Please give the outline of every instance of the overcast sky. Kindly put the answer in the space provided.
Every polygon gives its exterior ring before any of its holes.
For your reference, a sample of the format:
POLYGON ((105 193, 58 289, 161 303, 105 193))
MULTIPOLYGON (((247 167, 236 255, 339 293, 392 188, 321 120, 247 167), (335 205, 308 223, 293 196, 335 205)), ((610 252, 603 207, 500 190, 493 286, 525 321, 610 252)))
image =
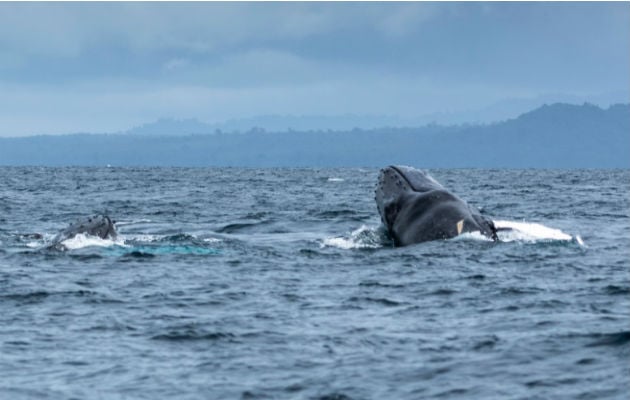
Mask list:
POLYGON ((601 103, 630 100, 630 3, 350 3, 0 3, 0 136, 86 132, 114 132, 160 118, 197 118, 208 123, 267 114, 334 115, 344 114, 417 116, 432 113, 479 109, 509 99, 535 98, 558 94, 571 95, 601 103))

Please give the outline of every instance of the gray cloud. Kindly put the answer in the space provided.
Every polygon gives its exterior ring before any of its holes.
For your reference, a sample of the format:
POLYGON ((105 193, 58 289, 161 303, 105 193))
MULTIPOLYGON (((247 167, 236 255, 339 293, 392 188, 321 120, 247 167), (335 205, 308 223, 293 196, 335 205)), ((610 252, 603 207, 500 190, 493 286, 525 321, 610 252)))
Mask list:
POLYGON ((123 129, 132 124, 167 116, 217 120, 263 114, 342 114, 348 112, 408 115, 479 108, 510 98, 534 98, 550 93, 572 94, 586 98, 601 98, 601 93, 630 91, 630 6, 626 3, 0 3, 0 135, 88 130, 95 131, 123 129))

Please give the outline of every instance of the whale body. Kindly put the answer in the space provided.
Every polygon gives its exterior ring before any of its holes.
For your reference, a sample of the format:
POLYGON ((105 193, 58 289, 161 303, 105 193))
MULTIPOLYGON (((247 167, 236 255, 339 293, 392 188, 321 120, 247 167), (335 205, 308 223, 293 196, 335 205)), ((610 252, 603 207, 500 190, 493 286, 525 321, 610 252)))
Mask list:
POLYGON ((104 215, 96 215, 80 219, 70 225, 65 229, 58 233, 53 239, 50 247, 60 247, 62 242, 79 234, 82 234, 94 236, 104 239, 116 239, 117 235, 113 220, 109 217, 104 215))
POLYGON ((375 192, 375 199, 381 219, 396 246, 403 246, 427 241, 452 238, 466 232, 478 232, 494 240, 498 240, 494 223, 457 196, 446 189, 426 172, 411 167, 399 166, 389 166, 380 171, 378 182, 375 192))

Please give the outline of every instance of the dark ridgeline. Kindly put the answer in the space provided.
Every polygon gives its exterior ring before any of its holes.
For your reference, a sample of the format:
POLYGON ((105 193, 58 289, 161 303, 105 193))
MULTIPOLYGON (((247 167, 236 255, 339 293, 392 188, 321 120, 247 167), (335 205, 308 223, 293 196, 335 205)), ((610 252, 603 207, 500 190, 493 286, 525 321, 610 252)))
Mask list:
POLYGON ((630 104, 618 104, 605 109, 589 104, 580 105, 554 104, 544 106, 513 119, 488 125, 465 125, 451 126, 429 125, 422 127, 359 129, 343 131, 299 131, 271 132, 255 129, 242 133, 198 132, 204 125, 195 126, 193 134, 182 135, 179 131, 171 135, 109 134, 80 134, 56 136, 37 136, 21 138, 0 138, 0 165, 101 166, 223 166, 268 167, 378 166, 395 163, 430 168, 451 168, 468 167, 491 168, 630 168, 630 104))

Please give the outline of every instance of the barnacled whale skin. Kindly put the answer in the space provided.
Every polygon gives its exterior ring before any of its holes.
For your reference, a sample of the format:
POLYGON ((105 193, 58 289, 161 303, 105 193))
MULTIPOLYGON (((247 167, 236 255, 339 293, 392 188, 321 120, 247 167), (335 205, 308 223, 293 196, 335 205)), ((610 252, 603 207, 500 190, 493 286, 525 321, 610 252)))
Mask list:
POLYGON ((84 234, 99 237, 103 239, 114 239, 118 236, 113 221, 110 217, 103 215, 96 215, 84 218, 83 218, 73 223, 54 237, 52 241, 51 247, 59 247, 63 241, 71 238, 79 234, 84 234))
POLYGON ((375 200, 383 223, 396 246, 403 246, 427 241, 452 238, 464 232, 478 232, 494 240, 498 240, 494 223, 464 201, 446 189, 427 173, 411 167, 399 166, 389 166, 380 171, 378 182, 375 192, 375 200))

